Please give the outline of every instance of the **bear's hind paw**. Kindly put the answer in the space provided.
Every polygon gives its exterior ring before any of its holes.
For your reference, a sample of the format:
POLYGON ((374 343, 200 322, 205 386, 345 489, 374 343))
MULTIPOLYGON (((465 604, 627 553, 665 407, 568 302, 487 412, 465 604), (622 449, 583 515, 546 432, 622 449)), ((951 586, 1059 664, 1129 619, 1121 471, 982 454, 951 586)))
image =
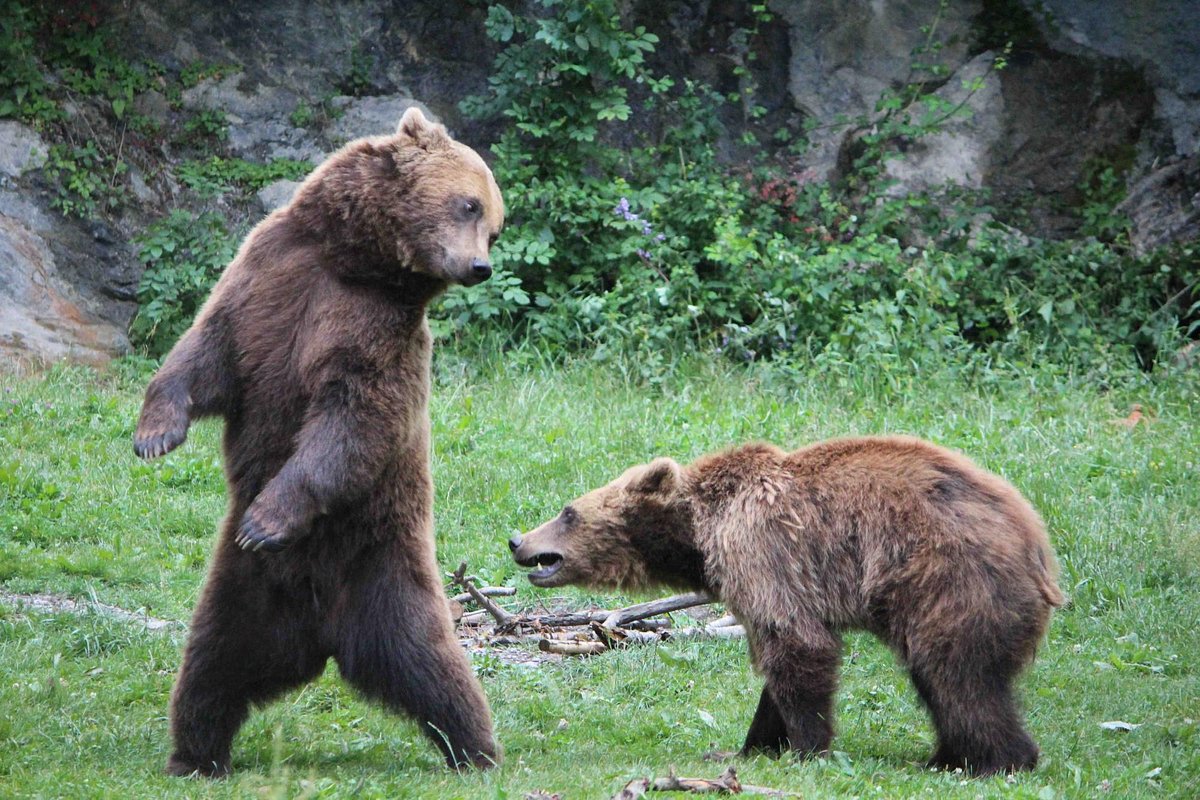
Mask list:
POLYGON ((172 754, 168 760, 164 771, 167 775, 177 777, 200 777, 217 779, 226 777, 230 772, 230 766, 227 761, 211 760, 206 761, 187 759, 183 758, 176 754, 172 754))

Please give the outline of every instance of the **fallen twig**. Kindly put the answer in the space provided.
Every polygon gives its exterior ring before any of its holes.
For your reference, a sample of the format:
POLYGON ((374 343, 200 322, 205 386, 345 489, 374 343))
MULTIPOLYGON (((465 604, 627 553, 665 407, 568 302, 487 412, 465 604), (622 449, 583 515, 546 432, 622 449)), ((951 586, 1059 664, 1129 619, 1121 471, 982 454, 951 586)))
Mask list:
POLYGON ((674 768, 670 769, 668 777, 654 780, 650 787, 651 791, 681 791, 701 794, 706 793, 733 794, 742 792, 742 786, 736 775, 736 771, 731 764, 716 780, 696 778, 679 778, 676 774, 674 768))
POLYGON ((713 602, 713 598, 704 593, 688 593, 637 604, 612 612, 602 620, 606 627, 617 627, 635 621, 648 618, 667 613, 713 602))
POLYGON ((543 638, 538 643, 538 648, 543 652, 565 655, 596 655, 606 651, 608 647, 603 641, 574 641, 543 638))
MULTIPOLYGON (((479 592, 486 597, 509 596, 515 595, 516 591, 514 587, 490 587, 476 587, 479 592)), ((453 596, 453 600, 460 603, 465 603, 469 601, 474 600, 474 596, 469 591, 453 596)))
POLYGON ((740 638, 745 636, 745 629, 740 625, 730 625, 716 626, 711 624, 703 626, 696 626, 678 629, 665 629, 653 631, 639 631, 620 628, 612 628, 593 622, 590 627, 597 638, 611 648, 634 644, 651 644, 663 641, 676 641, 700 638, 740 638))
POLYGON ((500 625, 509 625, 517 617, 499 606, 476 587, 473 577, 466 576, 467 561, 462 561, 459 567, 452 575, 453 582, 465 590, 474 600, 494 617, 500 625))

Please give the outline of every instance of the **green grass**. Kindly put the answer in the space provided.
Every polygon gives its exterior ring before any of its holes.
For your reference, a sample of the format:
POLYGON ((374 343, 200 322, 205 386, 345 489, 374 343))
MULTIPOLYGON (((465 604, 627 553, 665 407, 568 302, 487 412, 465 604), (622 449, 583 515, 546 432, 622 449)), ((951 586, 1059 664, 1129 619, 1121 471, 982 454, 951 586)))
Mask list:
MULTIPOLYGON (((504 539, 553 515, 566 500, 657 454, 686 459, 725 445, 759 437, 790 446, 841 434, 907 431, 959 449, 1013 481, 1045 515, 1072 603, 1056 615, 1039 660, 1022 685, 1030 726, 1043 751, 1043 764, 1031 775, 980 780, 924 771, 933 735, 912 691, 888 652, 868 636, 848 636, 834 757, 812 761, 753 759, 737 764, 742 780, 818 797, 1094 797, 1107 785, 1111 797, 1193 797, 1200 793, 1200 532, 1195 522, 1200 503, 1200 417, 1194 376, 1127 381, 1105 390, 1045 372, 1020 381, 923 377, 882 390, 869 381, 830 376, 790 380, 710 367, 685 367, 663 387, 631 386, 596 365, 477 367, 470 358, 442 354, 432 407, 439 557, 448 570, 464 559, 488 582, 518 586, 517 602, 614 603, 571 590, 550 594, 531 589, 507 555, 504 539), (1154 424, 1128 431, 1110 424, 1136 401, 1155 410, 1154 424), (1099 728, 1110 719, 1140 724, 1127 734, 1099 728)), ((183 637, 96 615, 43 614, 0 604, 0 795, 19 797, 305 796, 518 798, 535 789, 561 792, 565 798, 608 798, 631 777, 664 774, 672 764, 684 775, 715 776, 722 768, 700 760, 706 750, 740 745, 761 686, 738 642, 708 642, 633 650, 532 668, 509 665, 490 655, 475 659, 507 754, 503 768, 487 774, 450 775, 413 725, 356 698, 330 669, 321 680, 254 714, 234 744, 234 776, 220 783, 168 779, 159 774, 169 748, 165 711, 183 637)), ((9 592, 45 592, 99 601, 173 620, 187 620, 224 507, 217 424, 198 424, 184 446, 156 464, 138 463, 129 443, 147 373, 126 364, 107 374, 64 368, 25 378, 0 376, 0 587, 9 592)))

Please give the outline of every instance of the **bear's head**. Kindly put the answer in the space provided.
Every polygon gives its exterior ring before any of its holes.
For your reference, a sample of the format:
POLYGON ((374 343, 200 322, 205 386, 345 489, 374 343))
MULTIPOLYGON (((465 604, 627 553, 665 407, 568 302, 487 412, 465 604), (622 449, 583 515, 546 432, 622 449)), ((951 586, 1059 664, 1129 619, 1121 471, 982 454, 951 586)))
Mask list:
POLYGON ((489 252, 504 222, 504 202, 490 169, 474 150, 452 139, 443 125, 429 121, 415 105, 404 113, 393 136, 364 138, 349 143, 313 172, 300 188, 291 207, 303 227, 326 241, 333 257, 328 267, 341 277, 358 280, 396 281, 406 271, 425 275, 441 282, 471 285, 487 279, 492 273, 489 252))
POLYGON ((521 566, 536 568, 527 575, 532 584, 545 588, 571 584, 599 588, 638 588, 654 584, 694 587, 703 575, 703 560, 695 548, 692 527, 692 510, 681 466, 669 458, 659 458, 646 465, 632 467, 616 480, 567 504, 559 515, 522 536, 515 536, 508 542, 514 558, 521 566))

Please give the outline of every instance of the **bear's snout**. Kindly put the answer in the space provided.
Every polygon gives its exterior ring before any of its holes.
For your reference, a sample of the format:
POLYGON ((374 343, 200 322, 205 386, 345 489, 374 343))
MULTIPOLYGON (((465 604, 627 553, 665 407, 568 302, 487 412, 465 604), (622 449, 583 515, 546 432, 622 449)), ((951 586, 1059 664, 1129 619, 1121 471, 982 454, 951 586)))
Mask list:
POLYGON ((486 280, 492 275, 493 269, 489 262, 480 258, 474 258, 471 262, 471 272, 473 279, 477 282, 481 282, 486 280))
POLYGON ((528 537, 514 535, 508 543, 515 562, 522 567, 534 569, 527 575, 530 582, 537 586, 548 587, 560 584, 553 580, 564 564, 564 557, 562 553, 540 547, 528 537))

